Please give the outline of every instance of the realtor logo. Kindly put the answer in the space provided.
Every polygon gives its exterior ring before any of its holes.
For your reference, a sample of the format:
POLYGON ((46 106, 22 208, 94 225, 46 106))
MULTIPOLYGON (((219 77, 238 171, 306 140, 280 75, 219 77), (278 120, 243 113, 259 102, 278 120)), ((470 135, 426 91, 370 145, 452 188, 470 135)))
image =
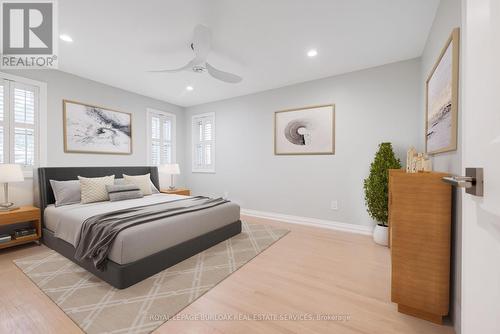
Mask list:
POLYGON ((32 2, 28 2, 12 0, 1 0, 2 34, 2 51, 1 68, 19 69, 48 68, 57 68, 57 57, 55 53, 57 40, 56 30, 55 1, 51 0, 32 2))

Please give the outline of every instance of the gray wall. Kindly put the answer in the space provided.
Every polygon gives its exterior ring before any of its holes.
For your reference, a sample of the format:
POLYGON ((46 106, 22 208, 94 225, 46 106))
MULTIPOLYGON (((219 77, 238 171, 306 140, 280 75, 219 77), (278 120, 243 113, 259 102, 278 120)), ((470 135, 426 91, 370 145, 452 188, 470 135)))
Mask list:
MULTIPOLYGON (((422 89, 421 104, 422 129, 421 130, 421 148, 425 148, 425 82, 449 36, 454 28, 461 26, 461 4, 460 0, 441 0, 440 4, 425 47, 421 60, 421 85, 422 89)), ((451 318, 454 323, 456 334, 460 333, 460 326, 461 296, 460 292, 461 282, 461 202, 460 189, 454 189, 454 212, 452 232, 453 233, 452 258, 452 292, 451 318)), ((451 152, 439 154, 433 157, 434 170, 456 174, 461 174, 461 146, 462 138, 461 129, 462 127, 459 120, 458 125, 458 150, 451 152)))
MULTIPOLYGON (((40 81, 47 83, 47 124, 48 128, 47 145, 47 166, 101 166, 124 165, 143 165, 148 164, 147 160, 146 109, 149 107, 176 114, 177 124, 177 159, 181 166, 181 170, 185 170, 183 163, 185 150, 184 145, 184 137, 182 133, 184 118, 183 108, 169 103, 150 98, 127 91, 59 71, 51 70, 19 70, 6 72, 15 75, 40 81), (63 110, 62 99, 67 99, 101 106, 126 112, 132 113, 133 139, 133 154, 127 155, 75 154, 64 153, 63 142, 63 110)), ((20 204, 31 204, 33 199, 32 188, 32 180, 28 180, 21 184, 12 184, 13 189, 11 193, 15 201, 20 204)), ((183 184, 183 174, 177 178, 177 185, 183 184)), ((164 185, 169 180, 161 180, 164 185)))
POLYGON ((399 156, 404 159, 408 147, 420 142, 420 61, 416 59, 365 70, 217 102, 187 108, 185 133, 186 137, 186 166, 191 166, 191 128, 189 119, 196 113, 216 112, 216 174, 190 173, 186 175, 188 184, 196 194, 221 195, 228 191, 229 198, 239 203, 244 208, 369 226, 371 222, 364 205, 363 183, 379 143, 386 141, 392 142, 399 156), (336 154, 327 156, 275 156, 273 152, 273 113, 278 110, 329 103, 336 103, 336 154), (334 212, 330 208, 331 200, 338 200, 339 210, 334 212))

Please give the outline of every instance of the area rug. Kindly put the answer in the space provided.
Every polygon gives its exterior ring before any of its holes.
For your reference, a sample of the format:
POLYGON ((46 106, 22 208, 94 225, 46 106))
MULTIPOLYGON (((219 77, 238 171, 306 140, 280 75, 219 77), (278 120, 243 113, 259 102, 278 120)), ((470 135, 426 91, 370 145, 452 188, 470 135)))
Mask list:
POLYGON ((15 264, 86 333, 150 333, 169 319, 219 283, 289 232, 288 231, 267 225, 242 222, 242 233, 210 248, 137 284, 123 290, 116 289, 53 250, 46 250, 35 256, 14 260, 15 264))

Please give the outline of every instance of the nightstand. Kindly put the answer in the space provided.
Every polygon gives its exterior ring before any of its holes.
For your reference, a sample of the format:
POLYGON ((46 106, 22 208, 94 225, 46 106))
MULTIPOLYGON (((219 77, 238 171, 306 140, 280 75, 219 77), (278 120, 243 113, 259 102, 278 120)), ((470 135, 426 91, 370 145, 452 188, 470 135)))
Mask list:
POLYGON ((25 206, 16 210, 4 212, 0 212, 0 228, 4 229, 7 226, 11 227, 11 230, 9 234, 13 233, 14 228, 13 224, 17 224, 26 223, 23 225, 29 225, 36 228, 36 235, 31 235, 15 238, 7 242, 0 243, 0 249, 7 248, 13 246, 27 243, 36 241, 36 242, 40 243, 39 240, 41 237, 41 218, 40 209, 35 207, 29 206, 25 206))
POLYGON ((176 188, 178 189, 171 190, 167 189, 163 190, 161 190, 161 193, 169 194, 173 194, 182 195, 190 196, 190 190, 185 188, 176 188))

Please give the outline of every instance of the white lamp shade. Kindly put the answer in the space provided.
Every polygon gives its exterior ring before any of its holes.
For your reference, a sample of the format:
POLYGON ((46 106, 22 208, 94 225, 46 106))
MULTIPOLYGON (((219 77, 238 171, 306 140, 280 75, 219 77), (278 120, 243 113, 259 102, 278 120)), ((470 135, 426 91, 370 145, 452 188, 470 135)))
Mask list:
POLYGON ((180 173, 180 169, 178 164, 165 164, 160 167, 160 171, 166 174, 175 175, 181 174, 180 173))
POLYGON ((14 164, 0 164, 0 183, 20 182, 24 181, 24 176, 20 165, 14 164))

